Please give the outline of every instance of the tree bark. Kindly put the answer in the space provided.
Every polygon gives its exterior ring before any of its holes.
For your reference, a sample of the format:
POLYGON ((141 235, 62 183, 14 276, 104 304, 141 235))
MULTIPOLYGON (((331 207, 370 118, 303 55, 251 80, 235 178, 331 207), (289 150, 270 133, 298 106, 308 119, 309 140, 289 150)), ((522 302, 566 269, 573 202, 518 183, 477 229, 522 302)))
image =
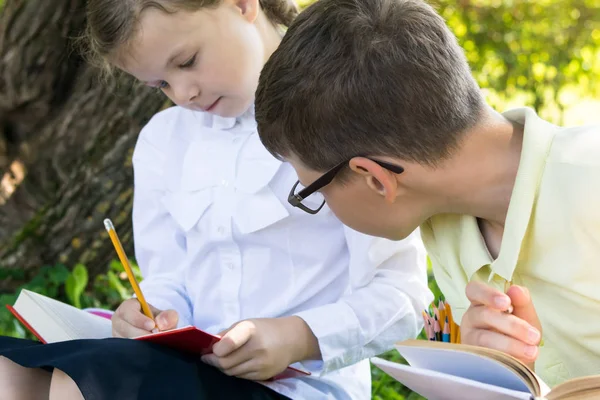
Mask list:
POLYGON ((74 38, 82 34, 85 24, 85 0, 7 0, 0 15, 0 178, 10 176, 10 166, 17 162, 25 171, 25 177, 10 195, 5 193, 0 203, 0 293, 14 290, 18 285, 31 278, 41 266, 61 263, 71 267, 78 263, 85 263, 92 276, 104 271, 115 254, 101 221, 108 217, 112 219, 129 256, 133 257, 131 224, 132 172, 130 159, 137 135, 145 122, 165 104, 163 97, 151 89, 135 84, 127 76, 103 83, 98 77, 97 71, 85 64, 74 46, 74 38))

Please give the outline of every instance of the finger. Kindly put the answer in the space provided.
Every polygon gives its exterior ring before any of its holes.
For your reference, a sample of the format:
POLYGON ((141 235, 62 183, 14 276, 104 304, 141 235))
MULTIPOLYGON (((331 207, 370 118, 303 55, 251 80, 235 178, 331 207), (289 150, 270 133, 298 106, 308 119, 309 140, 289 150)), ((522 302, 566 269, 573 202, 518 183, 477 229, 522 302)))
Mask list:
POLYGON ((233 324, 228 328, 224 330, 219 332, 219 333, 215 336, 222 337, 225 335, 239 324, 241 322, 237 322, 233 324))
POLYGON ((170 330, 176 328, 178 323, 178 315, 177 311, 173 310, 167 310, 159 313, 158 314, 155 319, 157 325, 160 331, 170 330))
POLYGON ((142 330, 151 331, 155 326, 155 322, 150 318, 143 314, 141 310, 141 305, 137 299, 129 299, 120 306, 117 310, 115 314, 129 325, 142 330))
POLYGON ((469 320, 474 329, 494 330, 527 344, 532 345, 536 345, 539 343, 541 336, 540 332, 526 321, 513 314, 508 314, 498 310, 483 306, 478 306, 473 308, 469 320))
POLYGON ((239 377, 246 376, 253 376, 250 378, 244 378, 247 379, 258 380, 259 375, 264 380, 264 372, 261 373, 261 369, 258 362, 254 359, 250 359, 240 364, 228 369, 224 369, 223 371, 226 375, 239 377))
POLYGON ((209 354, 202 357, 202 361, 208 364, 218 368, 222 370, 227 370, 244 363, 253 358, 252 354, 248 351, 245 351, 244 345, 238 349, 225 357, 219 357, 214 354, 209 354))
POLYGON ((521 286, 514 285, 509 288, 507 294, 511 299, 513 306, 513 315, 514 315, 524 320, 541 331, 541 324, 528 289, 521 286))
POLYGON ((269 379, 278 374, 276 373, 268 373, 257 359, 251 359, 233 368, 222 371, 226 374, 230 376, 234 376, 243 379, 258 381, 264 381, 269 379))
POLYGON ((221 337, 223 337, 225 335, 236 326, 234 325, 231 326, 231 327, 224 330, 216 334, 216 336, 221 337))
POLYGON ((121 303, 121 304, 117 309, 115 313, 118 314, 122 314, 128 311, 132 310, 136 311, 141 312, 141 306, 139 302, 136 298, 131 298, 127 300, 121 303))
POLYGON ((137 328, 138 327, 133 326, 126 321, 122 319, 113 317, 113 336, 118 337, 131 338, 149 334, 151 333, 150 331, 137 328))
POLYGON ((201 361, 205 363, 206 364, 219 369, 222 370, 222 369, 219 362, 219 358, 213 354, 207 354, 201 357, 201 361))
POLYGON ((489 330, 478 329, 469 332, 467 340, 472 344, 497 350, 511 355, 527 364, 534 362, 538 354, 538 346, 529 345, 500 333, 489 330))
POLYGON ((115 321, 112 321, 112 336, 115 338, 124 338, 124 337, 121 333, 121 332, 116 329, 115 325, 115 321))
POLYGON ((256 329, 254 324, 250 321, 242 321, 236 325, 230 330, 222 336, 221 340, 213 346, 213 353, 218 357, 224 357, 228 355, 245 344, 253 335, 256 329))
MULTIPOLYGON (((156 318, 163 310, 158 309, 153 306, 150 304, 148 304, 148 305, 153 316, 156 320, 156 318)), ((138 303, 139 305, 139 300, 138 303)), ((140 307, 141 309, 141 304, 140 307)))
POLYGON ((236 375, 237 378, 255 381, 266 381, 270 379, 277 374, 270 376, 262 372, 249 372, 249 373, 238 375, 236 375))
POLYGON ((467 283, 466 290, 466 296, 473 305, 483 305, 504 311, 508 309, 511 303, 510 298, 504 293, 496 289, 481 282, 475 281, 467 283))

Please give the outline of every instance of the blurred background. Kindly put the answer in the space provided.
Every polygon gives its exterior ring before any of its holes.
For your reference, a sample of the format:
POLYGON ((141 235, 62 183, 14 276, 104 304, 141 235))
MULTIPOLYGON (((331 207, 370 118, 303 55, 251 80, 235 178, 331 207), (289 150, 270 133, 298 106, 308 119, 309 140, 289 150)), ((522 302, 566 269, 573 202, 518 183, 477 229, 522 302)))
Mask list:
MULTIPOLYGON (((168 104, 161 95, 124 77, 104 82, 98 78, 97 72, 83 62, 76 44, 85 26, 85 0, 0 0, 0 306, 13 303, 19 290, 24 287, 80 307, 103 307, 113 309, 132 293, 102 224, 104 217, 112 218, 129 255, 133 257, 131 226, 132 174, 131 156, 138 132, 152 115, 168 104)), ((557 124, 566 125, 600 123, 600 0, 440 0, 432 2, 456 35, 490 104, 500 111, 516 106, 526 105, 535 108, 542 117, 557 124)), ((373 394, 375 399, 417 399, 421 398, 374 368, 373 373, 373 394)), ((24 338, 27 334, 2 306, 0 310, 0 334, 24 338)), ((441 296, 430 273, 430 285, 436 296, 441 296)), ((312 0, 300 0, 300 7, 309 6, 312 0)), ((397 359, 393 352, 388 352, 386 358, 397 359)))

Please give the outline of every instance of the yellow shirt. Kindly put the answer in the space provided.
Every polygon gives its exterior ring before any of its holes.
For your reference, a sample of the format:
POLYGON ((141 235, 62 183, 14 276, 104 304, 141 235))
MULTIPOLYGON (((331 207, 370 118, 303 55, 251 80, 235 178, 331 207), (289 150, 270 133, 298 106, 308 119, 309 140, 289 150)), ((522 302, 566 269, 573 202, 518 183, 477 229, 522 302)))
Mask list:
POLYGON ((532 109, 520 108, 503 113, 507 119, 525 125, 521 159, 508 211, 499 255, 494 261, 489 253, 474 217, 454 214, 436 215, 421 226, 422 237, 431 259, 436 280, 447 300, 453 307, 456 320, 460 321, 469 304, 465 294, 466 284, 471 280, 483 281, 503 291, 506 280, 528 288, 542 324, 544 342, 536 364, 536 371, 550 387, 574 377, 600 373, 600 126, 561 128, 540 119, 532 109))

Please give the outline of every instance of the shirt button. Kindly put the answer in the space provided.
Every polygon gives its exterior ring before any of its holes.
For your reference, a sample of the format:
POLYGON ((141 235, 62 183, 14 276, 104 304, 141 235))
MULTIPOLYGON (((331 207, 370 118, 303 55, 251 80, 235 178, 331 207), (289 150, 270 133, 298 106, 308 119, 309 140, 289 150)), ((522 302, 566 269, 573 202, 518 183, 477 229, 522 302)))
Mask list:
POLYGON ((240 140, 239 137, 235 137, 232 142, 234 143, 232 144, 237 144, 239 141, 240 140))
POLYGON ((219 234, 223 235, 225 232, 225 228, 223 226, 219 226, 217 230, 219 234))
POLYGON ((229 183, 227 180, 222 180, 221 182, 222 186, 227 187, 229 183))
POLYGON ((226 265, 229 270, 233 270, 235 266, 234 265, 233 263, 227 263, 226 265))

